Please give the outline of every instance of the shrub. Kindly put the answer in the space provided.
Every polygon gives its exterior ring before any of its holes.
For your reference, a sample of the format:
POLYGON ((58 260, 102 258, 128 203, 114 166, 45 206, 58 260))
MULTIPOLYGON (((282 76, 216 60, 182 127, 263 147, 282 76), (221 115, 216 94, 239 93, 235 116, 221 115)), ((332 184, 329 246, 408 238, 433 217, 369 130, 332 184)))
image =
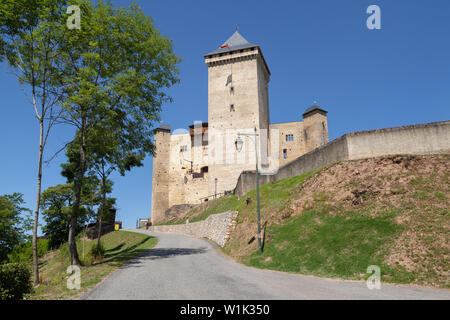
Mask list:
POLYGON ((0 300, 19 300, 23 299, 24 294, 31 293, 32 289, 31 280, 31 272, 25 265, 18 263, 0 264, 0 300))
POLYGON ((102 243, 99 244, 101 245, 94 244, 91 249, 90 252, 90 253, 94 259, 100 259, 104 257, 105 253, 105 249, 102 243))
MULTIPOLYGON (((32 244, 31 240, 16 247, 15 247, 9 256, 9 262, 14 263, 25 263, 33 260, 32 244)), ((38 257, 42 257, 49 252, 49 239, 38 239, 37 245, 38 249, 38 257)))

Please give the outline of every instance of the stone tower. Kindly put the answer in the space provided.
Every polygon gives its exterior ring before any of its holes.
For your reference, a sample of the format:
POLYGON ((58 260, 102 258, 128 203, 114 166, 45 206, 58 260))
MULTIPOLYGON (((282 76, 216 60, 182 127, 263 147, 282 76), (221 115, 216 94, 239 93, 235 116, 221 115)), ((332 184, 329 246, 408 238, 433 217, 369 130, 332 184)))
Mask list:
POLYGON ((329 141, 328 134, 327 115, 327 111, 326 111, 316 104, 309 108, 303 113, 304 129, 304 137, 306 152, 308 152, 320 146, 325 144, 329 141))
MULTIPOLYGON (((254 170, 255 166, 254 143, 245 138, 246 153, 245 159, 237 160, 244 155, 237 155, 234 143, 238 132, 252 132, 256 126, 258 134, 262 128, 268 130, 269 126, 268 84, 270 79, 270 72, 259 46, 250 43, 237 31, 216 50, 205 56, 205 62, 208 67, 208 138, 209 160, 209 184, 208 189, 210 194, 214 194, 217 186, 218 193, 234 189, 238 177, 243 170, 254 170)), ((257 140, 258 148, 261 140, 266 138, 262 136, 257 140)), ((259 157, 262 153, 258 150, 259 157)))
POLYGON ((169 178, 170 164, 170 141, 171 139, 170 126, 164 124, 155 130, 154 142, 156 149, 156 154, 153 159, 152 193, 151 216, 152 224, 159 221, 163 220, 165 216, 165 212, 169 207, 169 184, 170 176, 169 178))

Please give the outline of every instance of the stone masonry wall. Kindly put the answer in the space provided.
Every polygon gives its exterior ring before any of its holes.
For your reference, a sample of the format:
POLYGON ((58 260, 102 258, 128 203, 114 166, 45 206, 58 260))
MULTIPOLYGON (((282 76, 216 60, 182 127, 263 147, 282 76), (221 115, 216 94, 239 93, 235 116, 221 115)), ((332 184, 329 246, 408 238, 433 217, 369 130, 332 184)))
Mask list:
POLYGON ((254 128, 267 130, 269 117, 268 110, 268 91, 267 84, 269 80, 270 74, 262 60, 262 54, 257 47, 232 52, 215 57, 206 57, 205 62, 208 67, 208 137, 209 159, 215 161, 210 161, 208 191, 209 195, 214 195, 217 181, 217 192, 222 193, 233 189, 240 174, 243 170, 249 170, 255 165, 250 162, 234 160, 244 154, 252 158, 253 146, 249 141, 249 148, 238 154, 234 144, 238 132, 253 132, 254 128))
POLYGON ((206 219, 202 221, 185 224, 175 225, 170 225, 154 226, 150 227, 150 230, 156 232, 162 232, 186 235, 198 238, 207 238, 215 242, 219 245, 223 247, 228 239, 231 231, 234 227, 236 223, 235 219, 238 213, 237 211, 227 211, 227 212, 211 215, 206 219))
MULTIPOLYGON (((299 175, 324 165, 332 164, 339 161, 354 160, 366 158, 399 154, 422 154, 445 153, 450 152, 450 121, 438 122, 357 132, 348 133, 280 167, 277 173, 270 175, 260 175, 260 185, 274 182, 286 178, 299 175)), ((235 194, 240 197, 255 189, 256 179, 255 171, 242 171, 234 190, 235 194)))
POLYGON ((154 156, 153 163, 152 189, 151 210, 152 210, 151 214, 152 224, 164 219, 164 212, 170 207, 169 202, 169 191, 170 189, 169 184, 170 162, 170 130, 156 130, 155 137, 156 155, 154 156))

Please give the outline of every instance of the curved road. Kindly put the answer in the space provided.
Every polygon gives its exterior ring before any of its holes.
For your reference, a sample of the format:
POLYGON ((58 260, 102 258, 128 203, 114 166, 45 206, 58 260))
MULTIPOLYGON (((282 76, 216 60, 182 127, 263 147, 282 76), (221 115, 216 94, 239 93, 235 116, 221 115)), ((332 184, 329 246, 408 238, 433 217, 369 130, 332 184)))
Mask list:
POLYGON ((236 263, 221 254, 216 246, 203 239, 197 239, 180 235, 149 232, 132 229, 131 231, 149 234, 158 238, 158 244, 143 255, 131 261, 114 272, 96 287, 80 298, 85 299, 180 299, 185 300, 208 299, 228 299, 232 300, 245 299, 408 299, 450 299, 450 290, 408 286, 382 285, 380 290, 369 290, 364 282, 331 280, 313 277, 252 268, 236 263))

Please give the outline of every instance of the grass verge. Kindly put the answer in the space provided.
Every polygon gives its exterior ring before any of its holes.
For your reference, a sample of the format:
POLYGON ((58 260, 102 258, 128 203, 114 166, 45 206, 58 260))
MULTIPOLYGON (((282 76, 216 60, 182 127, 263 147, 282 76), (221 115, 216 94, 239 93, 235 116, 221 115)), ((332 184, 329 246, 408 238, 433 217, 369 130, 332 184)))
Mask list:
MULTIPOLYGON (((334 278, 359 280, 368 279, 367 267, 371 265, 380 266, 382 282, 424 285, 433 287, 450 288, 449 275, 449 262, 450 252, 448 244, 450 225, 449 155, 428 155, 424 156, 393 156, 343 162, 324 168, 316 174, 311 173, 278 181, 261 187, 261 215, 264 248, 262 256, 257 253, 256 228, 256 204, 241 205, 236 226, 223 251, 237 261, 255 267, 334 278)), ((248 194, 254 198, 254 191, 248 194)))
POLYGON ((382 282, 410 283, 415 276, 401 267, 392 268, 383 262, 397 233, 401 232, 402 227, 394 222, 395 212, 387 212, 383 215, 372 218, 360 212, 347 212, 343 215, 330 214, 332 208, 322 207, 324 208, 307 211, 303 215, 290 218, 282 225, 271 225, 266 232, 270 235, 270 239, 264 246, 262 256, 255 252, 243 258, 242 262, 250 266, 269 269, 327 277, 332 277, 358 280, 365 279, 370 275, 365 273, 368 266, 377 264, 383 271, 382 282))
POLYGON ((80 258, 84 264, 81 268, 81 290, 71 290, 67 289, 67 278, 69 275, 65 272, 70 264, 68 244, 64 244, 60 249, 50 252, 43 257, 40 262, 40 271, 41 283, 27 299, 30 300, 48 300, 75 299, 97 284, 108 275, 125 263, 143 253, 147 250, 155 246, 157 242, 156 238, 142 234, 124 231, 117 231, 106 234, 102 238, 102 243, 105 249, 105 255, 103 259, 99 261, 94 260, 90 254, 91 247, 96 244, 98 240, 86 240, 85 245, 85 254, 83 259, 82 253, 83 243, 82 239, 77 239, 77 247, 80 258))

